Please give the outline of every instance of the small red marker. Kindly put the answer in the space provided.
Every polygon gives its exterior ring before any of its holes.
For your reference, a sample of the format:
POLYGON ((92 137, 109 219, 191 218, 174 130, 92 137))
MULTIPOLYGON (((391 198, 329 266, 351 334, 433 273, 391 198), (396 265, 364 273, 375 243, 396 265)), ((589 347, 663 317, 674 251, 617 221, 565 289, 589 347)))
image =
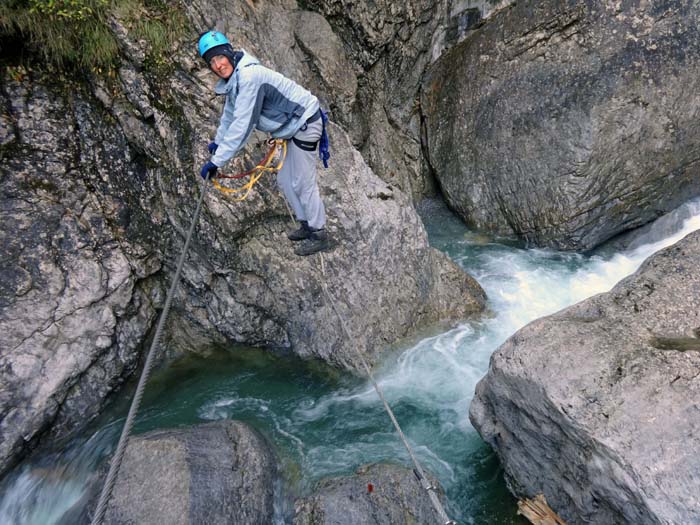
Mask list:
POLYGON ((372 493, 374 488, 372 483, 368 483, 367 487, 368 493, 372 493))

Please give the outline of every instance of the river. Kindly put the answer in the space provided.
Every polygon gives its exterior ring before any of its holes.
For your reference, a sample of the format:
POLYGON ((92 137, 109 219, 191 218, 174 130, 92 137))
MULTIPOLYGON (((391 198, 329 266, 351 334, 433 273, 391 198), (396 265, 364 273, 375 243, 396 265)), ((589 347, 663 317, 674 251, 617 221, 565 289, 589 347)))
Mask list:
MULTIPOLYGON (((479 281, 488 296, 488 312, 480 319, 426 332, 396 347, 375 374, 423 466, 438 477, 448 496, 448 513, 460 523, 485 525, 527 523, 516 516, 516 502, 507 491, 497 459, 468 422, 468 410, 476 384, 487 372, 489 357, 502 342, 527 323, 610 288, 622 278, 634 272, 648 256, 700 228, 700 200, 691 201, 625 241, 611 244, 587 255, 525 248, 505 239, 493 239, 470 231, 435 200, 420 208, 433 246, 446 252, 479 281)), ((284 474, 277 491, 275 514, 277 523, 292 523, 292 497, 308 493, 319 478, 350 473, 363 463, 387 461, 409 464, 409 459, 370 383, 320 365, 306 363, 290 355, 275 355, 251 347, 207 348, 203 355, 186 356, 155 372, 148 386, 134 433, 160 428, 195 424, 225 418, 244 420, 260 430, 275 444, 284 474)), ((63 445, 60 451, 38 455, 22 463, 0 483, 0 524, 43 525, 74 521, 94 487, 99 464, 116 445, 133 385, 85 434, 63 445)))

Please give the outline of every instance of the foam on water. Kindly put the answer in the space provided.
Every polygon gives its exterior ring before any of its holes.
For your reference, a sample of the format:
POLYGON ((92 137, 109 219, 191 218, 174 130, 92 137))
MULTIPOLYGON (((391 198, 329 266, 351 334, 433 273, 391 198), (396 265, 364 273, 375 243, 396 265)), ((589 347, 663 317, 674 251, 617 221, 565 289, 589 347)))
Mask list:
POLYGON ((64 515, 83 496, 84 486, 81 480, 68 478, 64 480, 52 479, 42 471, 38 472, 37 469, 25 469, 16 479, 14 483, 4 495, 0 504, 0 523, 17 524, 54 523, 64 515))
POLYGON ((29 462, 17 469, 5 479, 0 487, 0 524, 27 525, 42 525, 60 523, 66 523, 66 516, 74 512, 79 514, 87 496, 89 488, 96 478, 96 466, 98 459, 110 450, 110 443, 115 440, 118 429, 113 425, 109 425, 86 440, 75 444, 63 452, 49 454, 33 462, 29 462))

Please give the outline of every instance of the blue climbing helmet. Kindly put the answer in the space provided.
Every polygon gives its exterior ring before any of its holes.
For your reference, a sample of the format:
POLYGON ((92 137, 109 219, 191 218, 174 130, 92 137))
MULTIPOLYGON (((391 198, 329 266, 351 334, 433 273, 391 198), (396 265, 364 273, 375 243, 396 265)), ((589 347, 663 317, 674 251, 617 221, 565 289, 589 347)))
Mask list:
POLYGON ((198 50, 200 55, 208 64, 213 56, 220 55, 222 54, 228 56, 233 54, 233 49, 231 43, 222 32, 213 31, 207 31, 201 34, 198 43, 198 50))

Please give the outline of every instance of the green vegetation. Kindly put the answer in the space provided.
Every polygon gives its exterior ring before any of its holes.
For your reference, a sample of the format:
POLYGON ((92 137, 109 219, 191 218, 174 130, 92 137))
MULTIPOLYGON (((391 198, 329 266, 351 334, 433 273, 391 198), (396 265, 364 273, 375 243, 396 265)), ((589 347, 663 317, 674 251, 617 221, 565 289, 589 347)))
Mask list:
POLYGON ((119 49, 109 23, 110 18, 117 19, 127 30, 134 41, 144 41, 147 47, 146 51, 154 64, 164 61, 173 44, 185 33, 185 16, 176 1, 169 3, 163 0, 3 0, 0 6, 0 37, 4 44, 3 49, 12 49, 25 60, 40 61, 63 68, 80 68, 98 70, 109 69, 118 62, 119 49))
POLYGON ((142 40, 148 43, 147 61, 159 67, 171 62, 169 55, 173 43, 182 38, 186 31, 187 25, 184 13, 178 2, 162 0, 112 0, 113 10, 117 18, 121 21, 136 40, 142 40))

